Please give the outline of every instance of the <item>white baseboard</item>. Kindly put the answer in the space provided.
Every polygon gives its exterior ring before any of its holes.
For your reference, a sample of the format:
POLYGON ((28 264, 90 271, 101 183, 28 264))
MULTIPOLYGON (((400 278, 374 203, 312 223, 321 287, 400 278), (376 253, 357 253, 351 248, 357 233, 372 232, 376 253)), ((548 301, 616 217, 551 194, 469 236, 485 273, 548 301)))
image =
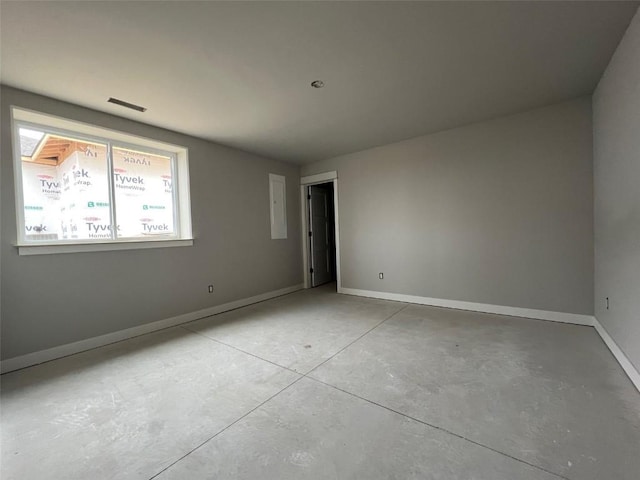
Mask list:
POLYGON ((425 305, 474 311, 478 312, 545 320, 594 327, 636 388, 640 391, 640 374, 595 316, 515 307, 450 300, 391 293, 347 288, 339 288, 337 293, 396 301, 425 305))
POLYGON ((290 293, 303 289, 303 284, 292 286, 200 310, 153 322, 123 330, 51 348, 4 360, 0 364, 0 372, 5 373, 70 355, 120 341, 189 322, 228 311, 290 293))
POLYGON ((635 367, 598 320, 594 316, 594 327, 620 365, 637 389, 640 391, 640 372, 635 367))
POLYGON ((590 326, 594 325, 594 317, 590 315, 586 315, 506 306, 442 299, 409 295, 347 288, 340 288, 339 293, 410 303, 488 313, 528 318, 590 326))
MULTIPOLYGON (((131 338, 196 320, 294 292, 303 289, 303 285, 299 284, 220 305, 107 334, 5 360, 0 363, 0 372, 5 373, 70 355, 131 338)), ((528 318, 589 326, 593 326, 637 389, 640 391, 640 373, 631 362, 596 318, 592 316, 577 314, 477 303, 365 290, 346 288, 339 288, 337 293, 410 303, 528 318)))

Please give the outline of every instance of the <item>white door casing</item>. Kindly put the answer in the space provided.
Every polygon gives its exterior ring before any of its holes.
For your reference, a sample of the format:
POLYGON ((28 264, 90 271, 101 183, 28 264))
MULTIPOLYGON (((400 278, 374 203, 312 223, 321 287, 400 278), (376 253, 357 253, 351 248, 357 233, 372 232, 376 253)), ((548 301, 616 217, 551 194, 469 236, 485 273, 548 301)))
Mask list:
POLYGON ((329 182, 333 182, 333 199, 334 211, 335 233, 335 261, 337 289, 338 293, 342 292, 340 254, 340 234, 338 180, 338 176, 336 171, 331 171, 313 175, 301 177, 300 195, 302 208, 301 209, 301 233, 303 264, 304 288, 310 288, 311 286, 309 240, 308 234, 309 230, 309 225, 307 191, 307 186, 329 182))

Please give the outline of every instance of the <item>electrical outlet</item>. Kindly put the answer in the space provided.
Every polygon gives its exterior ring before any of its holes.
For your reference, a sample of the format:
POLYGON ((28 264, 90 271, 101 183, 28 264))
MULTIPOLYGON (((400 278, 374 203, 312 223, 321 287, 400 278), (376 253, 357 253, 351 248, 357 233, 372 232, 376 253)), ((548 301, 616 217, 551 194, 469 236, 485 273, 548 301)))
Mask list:
POLYGON ((606 310, 609 310, 610 306, 610 304, 609 297, 606 297, 606 310))
POLYGON ((209 293, 213 293, 214 289, 214 286, 213 285, 209 285, 208 287, 208 291, 209 293))
POLYGON ((384 274, 385 273, 381 272, 379 274, 379 279, 383 280, 382 279, 384 278, 384 274))

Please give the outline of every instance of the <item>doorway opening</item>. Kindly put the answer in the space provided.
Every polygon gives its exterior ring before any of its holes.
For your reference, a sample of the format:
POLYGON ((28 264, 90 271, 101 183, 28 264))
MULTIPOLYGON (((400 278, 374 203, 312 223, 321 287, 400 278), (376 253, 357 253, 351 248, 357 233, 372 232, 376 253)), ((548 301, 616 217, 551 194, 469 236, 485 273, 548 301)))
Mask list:
POLYGON ((334 187, 333 182, 328 182, 307 186, 308 226, 308 240, 310 287, 316 287, 336 282, 336 245, 335 222, 334 187))
POLYGON ((340 250, 338 188, 338 177, 336 171, 329 171, 313 175, 301 177, 301 204, 303 269, 304 283, 304 288, 310 288, 324 285, 322 289, 332 289, 341 294, 340 250))

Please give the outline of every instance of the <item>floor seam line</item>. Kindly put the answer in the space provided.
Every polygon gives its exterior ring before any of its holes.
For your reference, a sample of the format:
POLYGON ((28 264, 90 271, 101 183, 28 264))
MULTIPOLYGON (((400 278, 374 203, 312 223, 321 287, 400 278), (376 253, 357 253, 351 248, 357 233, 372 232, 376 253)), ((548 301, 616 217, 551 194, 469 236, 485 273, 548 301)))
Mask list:
POLYGON ((186 458, 212 440, 239 422, 252 413, 283 392, 305 377, 301 375, 298 378, 274 394, 269 397, 258 405, 241 416, 228 425, 223 428, 194 448, 149 478, 149 480, 152 480, 160 475, 178 463, 186 458))
POLYGON ((402 308, 392 314, 365 332, 354 340, 322 362, 314 367, 303 375, 305 377, 328 362, 348 348, 357 342, 377 328, 392 318, 396 315, 400 313, 411 304, 405 304, 402 308))
POLYGON ((307 378, 349 395, 397 414, 409 419, 451 435, 483 448, 504 456, 516 461, 564 480, 572 480, 560 474, 548 470, 543 467, 533 464, 484 444, 442 427, 424 421, 412 416, 376 402, 349 391, 310 376, 304 375, 303 378, 307 378))
POLYGON ((391 318, 403 311, 410 304, 405 304, 402 308, 392 314, 377 324, 341 349, 333 355, 306 373, 302 374, 281 366, 272 362, 229 345, 198 332, 190 329, 185 325, 180 325, 181 328, 189 332, 238 351, 267 362, 297 374, 300 376, 291 383, 243 415, 191 450, 148 479, 153 480, 179 462, 183 460, 200 448, 230 428, 280 394, 304 378, 314 378, 306 376, 321 366, 346 349, 391 318))
POLYGON ((200 332, 192 330, 184 326, 180 326, 189 332, 207 339, 211 341, 219 344, 233 349, 239 352, 246 354, 255 358, 266 362, 291 372, 299 375, 303 375, 302 373, 276 363, 272 361, 246 351, 234 346, 213 338, 206 335, 200 332))
POLYGON ((379 407, 408 419, 450 435, 520 463, 536 469, 564 480, 572 480, 566 477, 486 445, 440 426, 432 424, 366 398, 359 395, 310 376, 316 370, 350 347, 383 324, 409 307, 412 304, 406 303, 402 308, 388 316, 306 373, 301 373, 278 364, 272 361, 263 358, 189 328, 188 324, 178 326, 189 332, 214 342, 286 370, 299 375, 297 379, 231 423, 153 476, 148 480, 152 480, 221 434, 283 392, 304 378, 309 379, 379 407))

